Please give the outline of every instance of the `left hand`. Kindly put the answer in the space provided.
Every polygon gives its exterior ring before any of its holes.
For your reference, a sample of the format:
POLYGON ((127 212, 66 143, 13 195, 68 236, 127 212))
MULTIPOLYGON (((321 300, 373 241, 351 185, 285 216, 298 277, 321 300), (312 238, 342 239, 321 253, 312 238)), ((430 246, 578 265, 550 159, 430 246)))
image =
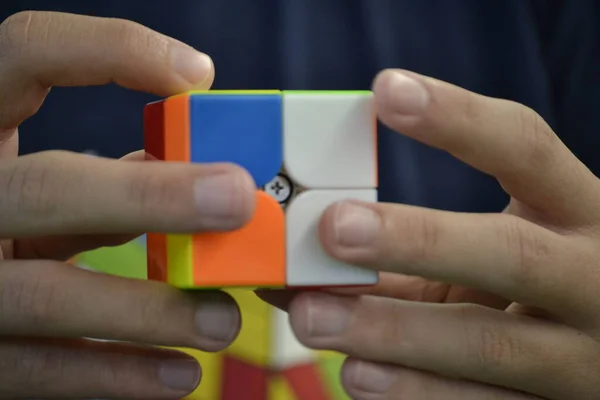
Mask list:
POLYGON ((335 258, 382 271, 381 284, 367 291, 307 292, 295 296, 285 305, 280 293, 259 293, 262 298, 289 310, 291 323, 299 340, 308 347, 340 351, 349 355, 342 372, 343 385, 354 400, 426 399, 461 400, 499 399, 593 400, 600 397, 600 182, 563 144, 539 115, 530 109, 513 102, 481 96, 443 82, 404 71, 384 71, 375 81, 374 88, 380 119, 390 127, 414 139, 448 152, 475 168, 495 177, 512 199, 504 212, 499 214, 471 214, 440 211, 398 204, 344 202, 334 205, 322 216, 321 233, 324 249, 335 258))

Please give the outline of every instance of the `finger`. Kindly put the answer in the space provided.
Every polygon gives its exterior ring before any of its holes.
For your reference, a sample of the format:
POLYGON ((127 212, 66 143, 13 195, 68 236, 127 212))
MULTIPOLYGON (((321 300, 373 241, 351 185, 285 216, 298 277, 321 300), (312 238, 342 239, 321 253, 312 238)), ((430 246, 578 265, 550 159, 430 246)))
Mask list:
POLYGON ((327 290, 332 294, 345 295, 368 295, 386 297, 410 301, 438 303, 468 303, 481 305, 497 309, 504 309, 510 305, 510 301, 489 293, 465 287, 450 285, 440 282, 431 281, 417 276, 410 276, 394 273, 388 273, 384 272, 380 274, 380 279, 378 284, 373 286, 356 288, 332 288, 327 290))
POLYGON ((14 241, 14 249, 12 258, 20 260, 46 260, 65 261, 70 259, 75 256, 84 252, 95 250, 102 247, 113 247, 123 245, 135 239, 141 235, 131 234, 114 235, 104 234, 102 235, 79 235, 49 236, 40 238, 28 239, 23 239, 14 241))
POLYGON ((360 287, 340 287, 326 288, 327 291, 333 294, 344 295, 369 295, 387 297, 415 301, 420 301, 440 303, 445 302, 446 295, 450 286, 445 284, 429 281, 420 277, 404 275, 395 273, 381 272, 379 275, 379 281, 376 285, 360 287))
POLYGON ((404 71, 388 70, 378 75, 373 87, 381 120, 395 130, 433 147, 447 151, 459 159, 488 174, 493 175, 512 196, 525 203, 535 211, 548 216, 558 222, 570 222, 588 224, 591 217, 598 218, 598 213, 591 215, 596 209, 600 188, 594 175, 577 159, 533 110, 513 102, 481 96, 449 84, 404 71))
POLYGON ((194 89, 206 89, 211 86, 214 75, 213 63, 209 57, 180 42, 153 31, 136 23, 119 19, 90 17, 63 13, 26 11, 11 16, 0 25, 0 52, 3 56, 0 67, 0 104, 5 105, 0 112, 0 129, 13 128, 37 111, 51 86, 78 86, 101 85, 113 82, 130 89, 139 90, 163 96, 167 96, 194 89))
POLYGON ((599 368, 597 357, 597 344, 591 339, 565 326, 472 305, 439 305, 409 302, 368 296, 350 298, 346 296, 333 296, 320 293, 307 293, 297 297, 290 306, 290 319, 293 330, 301 343, 312 348, 338 351, 360 359, 402 366, 446 376, 516 389, 551 399, 576 398, 592 398, 594 388, 586 383, 593 379, 599 368))
POLYGON ((240 317, 237 305, 230 296, 222 292, 185 292, 160 283, 115 277, 82 270, 63 263, 35 261, 8 261, 1 264, 0 273, 0 336, 86 337, 170 346, 194 348, 207 351, 217 351, 223 349, 235 339, 240 327, 240 317))
MULTIPOLYGON (((481 305, 497 309, 504 309, 512 302, 489 293, 458 286, 450 285, 444 283, 431 281, 415 276, 409 276, 392 273, 382 273, 379 284, 373 286, 352 288, 326 288, 322 290, 335 295, 350 296, 367 295, 392 298, 410 301, 434 303, 468 303, 481 305)), ((299 292, 291 292, 287 290, 258 290, 257 295, 264 301, 287 312, 290 303, 299 292)))
POLYGON ((144 161, 148 160, 147 158, 148 154, 143 150, 138 150, 129 153, 119 159, 122 161, 144 161))
POLYGON ((455 380, 424 372, 389 365, 373 363, 350 358, 345 361, 342 370, 342 384, 353 400, 399 400, 403 399, 464 400, 543 400, 538 397, 505 389, 462 380, 455 380))
MULTIPOLYGON (((93 235, 72 235, 40 237, 35 238, 18 240, 14 241, 14 253, 13 255, 15 259, 45 259, 50 260, 65 261, 80 253, 104 247, 112 247, 122 245, 142 235, 142 232, 135 234, 129 234, 113 235, 109 234, 93 235)), ((120 159, 122 161, 142 161, 146 159, 144 151, 137 151, 128 154, 120 159)))
MULTIPOLYGON (((511 302, 498 296, 488 293, 464 287, 454 286, 438 282, 431 281, 415 276, 409 276, 392 273, 382 273, 378 284, 373 286, 356 288, 326 288, 322 290, 335 295, 349 296, 364 295, 378 296, 411 301, 438 303, 467 303, 476 304, 502 310, 506 309, 511 302)), ((269 304, 284 311, 288 311, 289 306, 294 298, 303 291, 295 290, 278 290, 260 289, 255 292, 258 297, 269 304)))
POLYGON ((256 190, 250 174, 238 167, 226 164, 204 165, 197 164, 145 162, 124 162, 66 152, 45 152, 6 161, 0 164, 0 188, 5 195, 0 200, 0 237, 18 238, 36 236, 74 234, 138 234, 142 232, 195 232, 209 230, 231 230, 242 226, 252 217, 256 190))
POLYGON ((201 375, 200 367, 196 361, 181 353, 126 344, 84 341, 4 339, 0 343, 0 399, 69 398, 140 399, 167 399, 182 398, 197 388, 201 375))
POLYGON ((564 265, 587 265, 587 251, 571 237, 566 237, 514 216, 498 214, 469 214, 432 210, 403 205, 385 204, 367 204, 356 202, 343 202, 333 206, 326 211, 320 225, 320 235, 325 250, 332 256, 343 261, 383 271, 422 277, 431 280, 467 287, 486 292, 527 305, 532 305, 565 315, 572 316, 575 305, 585 310, 589 308, 585 295, 574 295, 574 291, 581 285, 577 274, 565 269, 564 265))

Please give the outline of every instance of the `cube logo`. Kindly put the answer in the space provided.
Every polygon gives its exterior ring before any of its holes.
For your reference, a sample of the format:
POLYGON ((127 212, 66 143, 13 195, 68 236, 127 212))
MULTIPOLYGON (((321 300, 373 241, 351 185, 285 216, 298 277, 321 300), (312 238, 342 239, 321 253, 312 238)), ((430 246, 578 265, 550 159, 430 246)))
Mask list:
POLYGON ((316 227, 325 208, 338 201, 352 199, 377 202, 377 125, 372 92, 282 91, 209 91, 188 93, 147 105, 144 114, 146 151, 159 160, 198 163, 228 162, 238 164, 251 174, 257 187, 255 215, 247 225, 233 232, 205 233, 193 235, 148 234, 148 278, 164 281, 181 288, 252 287, 320 287, 370 285, 377 283, 377 273, 332 259, 321 248, 316 227))
POLYGON ((269 194, 283 207, 285 207, 297 190, 294 186, 294 184, 287 175, 283 173, 279 173, 269 182, 262 188, 265 192, 269 194))

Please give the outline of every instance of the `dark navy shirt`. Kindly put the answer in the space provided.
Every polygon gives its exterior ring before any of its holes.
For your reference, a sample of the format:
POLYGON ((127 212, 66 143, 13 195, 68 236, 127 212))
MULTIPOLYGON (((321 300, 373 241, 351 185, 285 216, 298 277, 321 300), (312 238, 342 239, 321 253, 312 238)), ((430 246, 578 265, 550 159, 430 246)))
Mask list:
MULTIPOLYGON (((600 4, 594 0, 188 0, 169 2, 162 0, 5 0, 0 7, 5 16, 24 9, 54 10, 131 19, 186 42, 213 57, 216 67, 215 88, 242 89, 368 89, 374 76, 383 68, 400 67, 445 80, 482 94, 514 100, 532 107, 544 117, 573 151, 596 173, 600 172, 600 57, 599 34, 600 4)), ((55 89, 40 112, 22 126, 22 152, 56 148, 80 151, 93 150, 105 156, 116 157, 143 146, 142 107, 153 97, 111 87, 55 89)), ((452 210, 485 212, 502 210, 508 200, 495 180, 476 171, 440 151, 426 147, 383 128, 380 137, 380 199, 452 210)))

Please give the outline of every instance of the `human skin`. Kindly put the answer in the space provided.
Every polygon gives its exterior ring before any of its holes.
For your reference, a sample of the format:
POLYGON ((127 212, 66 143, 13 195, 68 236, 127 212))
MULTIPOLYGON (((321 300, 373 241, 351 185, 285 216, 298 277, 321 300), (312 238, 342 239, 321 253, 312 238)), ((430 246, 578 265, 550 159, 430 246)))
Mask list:
POLYGON ((452 85, 407 71, 390 70, 381 72, 373 84, 380 121, 402 134, 448 153, 475 168, 496 178, 511 198, 503 213, 475 214, 449 212, 397 204, 342 202, 329 207, 320 223, 320 237, 326 251, 335 258, 382 272, 381 283, 373 288, 300 293, 282 292, 259 292, 260 297, 288 311, 293 329, 299 340, 310 348, 335 350, 349 355, 342 370, 343 385, 355 400, 478 400, 482 399, 523 400, 528 399, 591 400, 600 398, 600 272, 600 181, 567 148, 537 113, 522 104, 481 96, 452 85))
MULTIPOLYGON (((496 178, 512 199, 501 214, 460 214, 394 204, 338 203, 325 212, 319 229, 323 245, 331 256, 383 272, 380 285, 362 292, 345 290, 315 293, 261 292, 259 296, 289 311, 293 329, 301 342, 313 348, 338 350, 349 355, 342 372, 342 382, 354 400, 409 399, 594 400, 600 397, 600 317, 598 263, 600 252, 600 185, 597 178, 571 154, 536 112, 516 103, 480 96, 451 85, 406 71, 391 70, 380 73, 373 86, 381 121, 403 134, 448 153, 496 178)), ((38 110, 51 86, 84 86, 111 83, 164 96, 195 88, 208 89, 215 73, 210 60, 184 45, 131 22, 43 12, 17 14, 0 25, 0 235, 2 239, 0 269, 0 398, 179 398, 193 390, 201 376, 196 362, 177 352, 156 349, 147 345, 182 346, 214 351, 227 347, 239 330, 239 314, 235 303, 223 293, 188 294, 159 283, 130 280, 78 270, 64 263, 71 255, 101 246, 121 244, 146 231, 189 232, 236 229, 252 216, 254 187, 248 174, 232 165, 187 165, 144 161, 144 154, 134 153, 118 161, 63 152, 46 152, 17 158, 18 125, 38 110), (92 342, 86 336, 126 343, 92 342)))
POLYGON ((149 345, 186 347, 210 351, 222 350, 234 340, 240 327, 240 313, 233 299, 221 292, 186 293, 160 283, 131 280, 80 270, 64 262, 76 253, 99 247, 122 244, 145 232, 191 232, 232 230, 245 224, 253 213, 255 188, 249 173, 232 165, 195 165, 147 161, 143 152, 130 154, 120 161, 66 152, 52 151, 18 157, 18 125, 38 110, 52 86, 104 85, 113 82, 128 88, 166 96, 193 89, 208 89, 212 83, 215 72, 210 58, 179 42, 128 21, 43 12, 25 12, 13 16, 0 25, 0 239, 0 338, 0 399, 87 398, 180 399, 195 389, 202 375, 198 362, 179 352, 164 350, 149 345), (83 339, 88 337, 119 342, 102 342, 83 339))

